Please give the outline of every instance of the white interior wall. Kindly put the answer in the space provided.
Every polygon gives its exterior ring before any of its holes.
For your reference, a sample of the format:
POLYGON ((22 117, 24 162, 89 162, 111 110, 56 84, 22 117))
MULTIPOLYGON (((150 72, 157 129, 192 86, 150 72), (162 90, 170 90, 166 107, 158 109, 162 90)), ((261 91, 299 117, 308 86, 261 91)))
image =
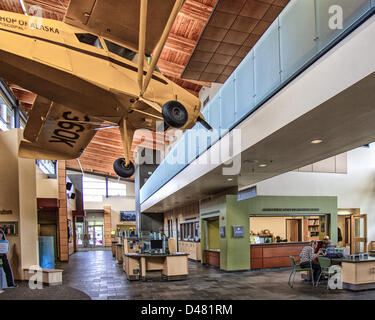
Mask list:
POLYGON ((134 183, 126 182, 126 197, 111 197, 107 198, 103 197, 103 201, 99 202, 84 201, 84 209, 102 209, 106 206, 111 206, 111 229, 116 230, 117 224, 121 224, 120 219, 120 211, 136 211, 135 202, 134 183))
POLYGON ((256 184, 258 195, 289 196, 338 196, 338 208, 344 209, 359 208, 362 214, 367 214, 368 236, 368 241, 375 241, 375 143, 370 145, 370 148, 363 147, 352 150, 347 153, 347 164, 348 174, 303 172, 290 172, 268 179, 256 184))

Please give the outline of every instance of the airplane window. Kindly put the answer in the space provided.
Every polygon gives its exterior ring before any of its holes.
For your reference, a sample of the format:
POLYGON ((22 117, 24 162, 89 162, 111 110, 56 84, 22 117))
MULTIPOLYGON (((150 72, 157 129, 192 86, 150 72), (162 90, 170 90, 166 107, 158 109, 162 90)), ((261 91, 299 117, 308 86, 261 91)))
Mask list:
POLYGON ((124 58, 133 62, 137 62, 135 61, 136 59, 137 53, 131 50, 116 44, 110 41, 106 40, 105 41, 105 42, 109 51, 124 58))
POLYGON ((76 34, 76 36, 80 42, 94 46, 100 49, 103 49, 103 47, 98 37, 92 34, 86 33, 79 33, 81 34, 76 34))

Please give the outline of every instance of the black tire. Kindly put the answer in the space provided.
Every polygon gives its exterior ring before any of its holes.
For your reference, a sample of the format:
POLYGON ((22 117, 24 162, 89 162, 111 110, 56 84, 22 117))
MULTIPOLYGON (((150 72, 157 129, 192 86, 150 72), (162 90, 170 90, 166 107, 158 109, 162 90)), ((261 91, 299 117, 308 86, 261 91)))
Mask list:
POLYGON ((164 120, 168 125, 172 127, 177 128, 183 127, 186 123, 188 119, 188 114, 185 108, 182 104, 177 101, 170 101, 166 103, 165 103, 162 109, 162 113, 164 120))
POLYGON ((116 160, 113 165, 114 170, 117 175, 123 178, 128 178, 132 176, 134 174, 135 170, 134 164, 132 162, 127 166, 124 164, 126 163, 124 158, 120 158, 116 160))

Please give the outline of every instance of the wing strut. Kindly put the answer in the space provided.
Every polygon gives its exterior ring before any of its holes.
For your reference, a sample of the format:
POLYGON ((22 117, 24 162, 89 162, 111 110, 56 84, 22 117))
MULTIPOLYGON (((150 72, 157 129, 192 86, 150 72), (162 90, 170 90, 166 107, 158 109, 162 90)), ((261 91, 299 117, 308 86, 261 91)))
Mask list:
POLYGON ((134 130, 128 126, 128 124, 126 118, 122 118, 119 125, 123 144, 125 163, 125 165, 128 166, 130 165, 130 158, 132 139, 133 141, 134 130))
POLYGON ((148 0, 141 0, 140 9, 140 18, 139 39, 139 49, 138 70, 138 82, 140 93, 140 95, 142 95, 144 91, 143 90, 143 74, 144 68, 145 50, 146 34, 147 12, 148 0))
POLYGON ((165 27, 162 35, 155 49, 154 54, 152 58, 151 64, 149 67, 144 83, 141 93, 142 96, 145 91, 146 91, 152 76, 155 68, 159 59, 163 48, 167 39, 176 17, 182 6, 185 0, 176 0, 174 6, 170 15, 167 23, 165 27))

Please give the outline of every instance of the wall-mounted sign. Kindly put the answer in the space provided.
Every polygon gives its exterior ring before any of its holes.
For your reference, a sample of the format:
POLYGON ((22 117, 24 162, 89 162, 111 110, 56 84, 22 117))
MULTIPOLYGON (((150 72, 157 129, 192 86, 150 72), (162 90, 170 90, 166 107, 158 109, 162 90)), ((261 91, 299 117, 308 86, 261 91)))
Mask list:
POLYGON ((244 226, 232 226, 233 228, 233 237, 236 238, 243 238, 244 236, 244 226))
POLYGON ((13 213, 12 210, 8 210, 2 209, 4 210, 0 210, 0 214, 3 215, 11 215, 13 213))
POLYGON ((136 221, 136 212, 134 211, 120 211, 120 221, 136 221))
POLYGON ((220 227, 220 236, 221 238, 225 238, 225 226, 221 226, 223 227, 220 227))

